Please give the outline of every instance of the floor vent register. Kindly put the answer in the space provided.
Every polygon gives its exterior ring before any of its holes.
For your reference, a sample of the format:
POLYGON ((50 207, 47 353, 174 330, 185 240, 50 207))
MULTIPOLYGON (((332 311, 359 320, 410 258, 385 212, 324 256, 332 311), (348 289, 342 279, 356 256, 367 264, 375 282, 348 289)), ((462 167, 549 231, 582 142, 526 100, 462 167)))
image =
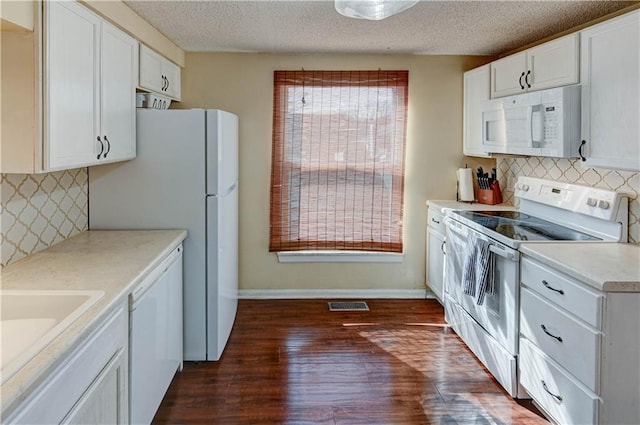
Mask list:
POLYGON ((332 311, 369 311, 369 308, 366 302, 360 301, 355 302, 328 302, 329 310, 332 311))

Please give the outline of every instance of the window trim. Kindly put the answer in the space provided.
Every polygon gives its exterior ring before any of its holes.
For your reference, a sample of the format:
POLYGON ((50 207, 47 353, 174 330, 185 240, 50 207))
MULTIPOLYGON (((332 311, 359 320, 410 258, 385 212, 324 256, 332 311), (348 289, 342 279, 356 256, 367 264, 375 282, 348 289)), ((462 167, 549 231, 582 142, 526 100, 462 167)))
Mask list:
POLYGON ((300 251, 282 251, 276 252, 279 263, 402 263, 404 259, 404 253, 399 253, 366 251, 315 250, 304 250, 300 251))

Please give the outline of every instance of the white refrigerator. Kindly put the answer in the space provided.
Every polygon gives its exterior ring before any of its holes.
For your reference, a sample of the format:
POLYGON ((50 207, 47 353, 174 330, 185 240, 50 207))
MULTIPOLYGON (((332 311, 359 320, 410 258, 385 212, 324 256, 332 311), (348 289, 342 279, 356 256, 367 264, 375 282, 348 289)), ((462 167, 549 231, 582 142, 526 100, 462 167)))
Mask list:
POLYGON ((89 229, 156 229, 187 228, 188 236, 184 243, 184 360, 219 360, 233 326, 237 309, 238 277, 238 116, 219 110, 163 110, 137 109, 137 157, 130 161, 89 168, 89 229))

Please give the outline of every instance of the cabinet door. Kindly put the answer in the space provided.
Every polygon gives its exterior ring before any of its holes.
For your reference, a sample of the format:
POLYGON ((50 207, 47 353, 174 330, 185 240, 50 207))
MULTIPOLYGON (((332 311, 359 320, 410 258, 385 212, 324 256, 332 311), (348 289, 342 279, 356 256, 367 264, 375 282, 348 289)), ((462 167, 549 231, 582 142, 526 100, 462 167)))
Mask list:
POLYGON ((471 156, 490 157, 482 148, 482 103, 489 99, 490 89, 490 64, 480 67, 464 73, 463 88, 464 92, 463 137, 463 151, 464 155, 471 156))
POLYGON ((428 241, 427 244, 427 276, 428 284, 430 288, 441 302, 444 300, 444 252, 443 252, 445 237, 429 228, 427 232, 428 241))
POLYGON ((491 98, 500 97, 523 92, 525 91, 524 78, 526 73, 527 61, 525 52, 521 52, 507 57, 491 63, 491 98))
POLYGON ((584 166, 620 169, 636 171, 640 170, 640 85, 640 11, 637 10, 589 28, 581 32, 582 127, 582 139, 587 142, 581 151, 587 160, 582 162, 584 166))
POLYGON ((139 83, 140 87, 146 89, 159 93, 163 93, 164 81, 162 78, 162 68, 163 58, 159 55, 147 47, 141 44, 139 51, 139 83))
POLYGON ((128 379, 125 364, 128 360, 126 350, 121 348, 101 372, 82 397, 63 421, 63 425, 83 425, 88 424, 105 425, 128 424, 128 418, 126 393, 121 390, 124 382, 128 379))
POLYGON ((120 30, 105 22, 102 27, 102 107, 101 136, 106 145, 104 154, 101 158, 101 162, 107 162, 134 158, 136 153, 135 146, 135 94, 137 65, 137 42, 120 30))
MULTIPOLYGON (((14 413, 3 419, 3 423, 12 424, 43 424, 60 423, 64 420, 71 420, 86 402, 93 405, 102 403, 91 396, 92 391, 98 391, 106 398, 113 400, 114 394, 106 395, 105 391, 117 392, 118 416, 125 424, 128 419, 128 371, 127 354, 128 306, 123 302, 107 319, 96 324, 96 331, 79 342, 79 346, 68 355, 54 371, 43 376, 41 384, 25 393, 25 399, 14 413), (104 376, 102 372, 108 370, 113 363, 118 363, 117 388, 114 389, 110 379, 104 376), (119 353, 124 357, 124 361, 113 361, 119 353), (107 380, 104 384, 99 384, 103 379, 107 380)), ((111 413, 98 414, 107 420, 113 416, 113 402, 105 400, 102 408, 109 409, 111 413)), ((78 422, 82 423, 80 415, 78 422)))
POLYGON ((524 80, 527 86, 530 91, 575 84, 579 83, 579 35, 576 33, 540 45, 527 50, 527 73, 524 80))
POLYGON ((45 167, 51 170, 79 167, 95 163, 102 144, 97 140, 99 134, 100 104, 99 96, 100 68, 100 19, 77 2, 45 2, 46 16, 47 20, 45 60, 46 67, 45 96, 45 167))
POLYGON ((174 64, 142 44, 140 46, 140 57, 139 86, 143 88, 180 101, 181 89, 181 72, 180 67, 174 64))
POLYGON ((177 100, 180 100, 181 90, 181 72, 180 67, 170 62, 165 60, 163 64, 163 75, 166 79, 166 83, 164 93, 168 96, 177 100))

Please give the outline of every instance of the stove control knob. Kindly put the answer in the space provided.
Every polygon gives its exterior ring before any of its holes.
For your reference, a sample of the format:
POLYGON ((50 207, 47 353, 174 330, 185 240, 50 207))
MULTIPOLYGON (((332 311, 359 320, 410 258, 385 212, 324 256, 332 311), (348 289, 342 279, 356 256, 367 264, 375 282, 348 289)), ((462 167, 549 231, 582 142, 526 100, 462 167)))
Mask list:
POLYGON ((607 210, 610 206, 609 202, 604 200, 600 200, 598 204, 599 208, 607 210))
POLYGON ((593 198, 588 198, 586 204, 591 207, 596 207, 597 205, 597 200, 593 198))
POLYGON ((521 187, 522 190, 526 192, 529 190, 529 185, 527 184, 523 184, 521 187))

